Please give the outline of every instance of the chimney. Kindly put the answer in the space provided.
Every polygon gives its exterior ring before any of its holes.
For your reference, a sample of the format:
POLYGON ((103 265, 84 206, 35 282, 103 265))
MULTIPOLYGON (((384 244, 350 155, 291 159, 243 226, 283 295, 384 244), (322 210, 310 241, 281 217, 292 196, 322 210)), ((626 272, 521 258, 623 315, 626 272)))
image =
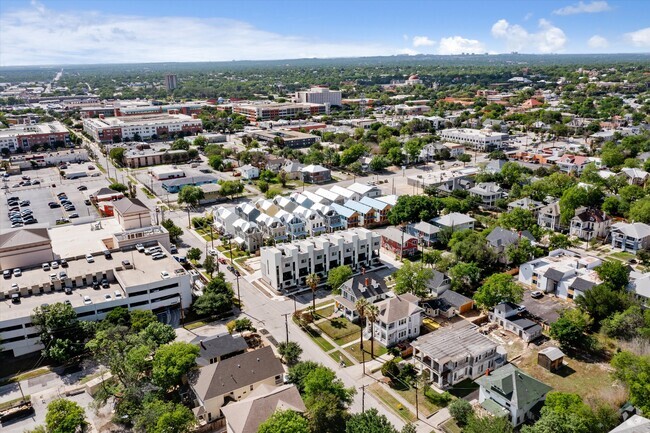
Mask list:
POLYGON ((192 118, 195 119, 199 118, 198 117, 198 116, 195 112, 193 115, 192 113, 192 118))
POLYGON ((200 345, 203 350, 207 350, 205 345, 204 344, 202 340, 200 343, 200 345))
POLYGON ((370 280, 367 276, 365 279, 365 287, 369 287, 370 285, 370 280))
POLYGON ((101 119, 105 119, 105 115, 103 114, 99 114, 99 118, 101 119))
POLYGON ((490 368, 487 368, 485 374, 487 376, 491 375, 490 374, 490 368))
POLYGON ((365 267, 362 267, 361 271, 362 275, 365 275, 365 267))

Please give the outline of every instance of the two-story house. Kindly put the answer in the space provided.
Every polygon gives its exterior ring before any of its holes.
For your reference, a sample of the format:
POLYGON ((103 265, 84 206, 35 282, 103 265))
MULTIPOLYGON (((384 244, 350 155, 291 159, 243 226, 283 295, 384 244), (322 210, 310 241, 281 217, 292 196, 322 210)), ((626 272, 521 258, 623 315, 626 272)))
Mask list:
POLYGON ((538 213, 538 225, 543 228, 545 228, 556 231, 560 229, 560 210, 559 201, 557 201, 541 208, 538 213))
POLYGON ((542 327, 538 324, 526 318, 521 313, 521 308, 517 305, 509 302, 505 302, 497 305, 490 311, 488 315, 490 322, 497 324, 506 330, 515 334, 525 342, 533 341, 542 335, 542 327))
POLYGON ((476 379, 487 371, 497 368, 505 362, 505 349, 501 348, 493 341, 479 332, 476 325, 459 322, 458 324, 421 336, 411 343, 414 349, 413 362, 418 372, 423 373, 430 383, 441 389, 446 389, 465 379, 476 379))
POLYGON ((327 232, 327 227, 324 216, 322 215, 320 211, 313 209, 313 205, 308 208, 301 206, 294 210, 294 214, 298 215, 302 218, 305 223, 306 230, 310 236, 316 236, 323 233, 327 232))
POLYGON ((266 214, 262 214, 258 217, 257 222, 259 227, 262 232, 264 239, 271 239, 274 243, 280 242, 284 242, 288 240, 288 237, 285 224, 278 218, 266 214))
POLYGON ((539 411, 548 393, 552 388, 528 375, 511 364, 507 364, 478 378, 475 382, 480 385, 479 394, 479 403, 489 412, 497 416, 506 416, 515 427, 527 420, 534 418, 534 413, 539 411))
MULTIPOLYGON (((419 337, 423 310, 418 304, 419 298, 412 294, 408 293, 388 298, 378 303, 379 314, 373 326, 373 338, 382 345, 386 347, 394 346, 397 343, 419 337)), ((364 333, 369 337, 370 335, 370 323, 367 322, 364 333)))
MULTIPOLYGON (((298 215, 294 213, 290 213, 284 210, 280 210, 275 216, 283 222, 285 226, 290 240, 300 239, 305 238, 308 234, 306 228, 306 223, 304 219, 298 215)), ((295 210, 295 208, 291 211, 295 210)))
POLYGON ((465 214, 455 212, 451 212, 451 213, 432 219, 431 222, 434 225, 443 229, 450 229, 453 231, 457 231, 467 229, 473 229, 476 221, 475 219, 465 214))
POLYGON ((536 218, 539 213, 540 209, 544 208, 544 203, 536 201, 528 197, 522 198, 509 203, 507 207, 509 212, 517 208, 531 211, 536 218))
POLYGON ((332 203, 330 206, 332 210, 333 210, 339 215, 341 224, 343 229, 347 229, 361 226, 360 225, 360 217, 358 213, 354 210, 336 203, 332 203))
POLYGON ((480 199, 482 205, 491 207, 496 205, 496 202, 505 196, 505 192, 497 183, 491 182, 483 182, 477 184, 473 187, 469 189, 469 194, 480 199))
POLYGON ((516 232, 499 227, 495 227, 486 238, 488 244, 500 257, 503 262, 507 262, 507 259, 504 254, 509 246, 518 244, 522 239, 526 239, 532 243, 536 241, 531 233, 527 230, 516 232))
POLYGON ((364 205, 369 206, 374 209, 375 218, 374 225, 384 225, 388 224, 388 214, 392 207, 391 205, 385 202, 369 197, 365 196, 361 198, 360 203, 364 205))
POLYGON ((359 225, 363 227, 371 227, 376 225, 376 213, 374 208, 370 206, 361 203, 361 202, 352 200, 348 200, 344 203, 344 207, 351 209, 356 212, 359 217, 359 225))
POLYGON ((623 251, 629 251, 635 253, 640 250, 650 248, 650 225, 638 222, 630 223, 620 222, 612 225, 610 235, 612 248, 620 249, 623 251))
POLYGON ((358 314, 356 310, 356 302, 361 299, 365 299, 370 304, 378 302, 386 298, 390 292, 387 288, 384 279, 373 272, 366 273, 362 271, 362 274, 352 277, 341 285, 340 290, 341 294, 335 297, 337 311, 341 312, 348 320, 353 321, 358 320, 358 314))
POLYGON ((340 215, 329 205, 319 203, 315 203, 311 208, 320 212, 323 217, 328 233, 344 229, 344 224, 340 215))
POLYGON ((275 357, 273 350, 269 345, 260 349, 242 354, 205 366, 190 374, 188 381, 191 390, 194 403, 194 413, 200 421, 208 422, 222 418, 221 408, 229 402, 235 402, 247 397, 253 391, 264 384, 275 386, 283 384, 284 369, 279 359, 275 357))
POLYGON ((242 250, 254 253, 263 245, 263 234, 256 222, 249 222, 240 218, 233 223, 234 230, 232 234, 234 235, 233 242, 239 246, 242 250))
POLYGON ((415 237, 395 227, 390 226, 381 232, 381 240, 382 248, 393 252, 401 257, 406 257, 411 256, 417 252, 418 248, 418 239, 415 237))
POLYGON ((233 210, 222 207, 219 207, 214 214, 214 221, 213 223, 217 232, 224 234, 228 233, 231 234, 235 231, 233 225, 239 218, 233 210))
POLYGON ((438 233, 440 232, 440 228, 429 223, 425 221, 421 221, 414 224, 409 224, 406 229, 409 234, 417 238, 423 244, 427 246, 431 246, 437 241, 438 233))
POLYGON ((588 241, 595 238, 605 238, 609 235, 612 219, 610 216, 605 214, 602 210, 594 208, 581 207, 575 210, 575 216, 571 219, 570 224, 569 234, 588 241))

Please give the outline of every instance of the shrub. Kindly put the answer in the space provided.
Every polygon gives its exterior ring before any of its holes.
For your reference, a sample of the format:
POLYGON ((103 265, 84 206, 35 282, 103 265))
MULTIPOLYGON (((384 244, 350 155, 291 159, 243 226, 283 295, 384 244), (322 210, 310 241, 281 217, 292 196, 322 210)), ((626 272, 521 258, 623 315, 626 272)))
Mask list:
POLYGON ((459 425, 466 425, 473 413, 473 409, 470 403, 465 400, 461 399, 455 399, 449 406, 449 411, 451 415, 459 425))

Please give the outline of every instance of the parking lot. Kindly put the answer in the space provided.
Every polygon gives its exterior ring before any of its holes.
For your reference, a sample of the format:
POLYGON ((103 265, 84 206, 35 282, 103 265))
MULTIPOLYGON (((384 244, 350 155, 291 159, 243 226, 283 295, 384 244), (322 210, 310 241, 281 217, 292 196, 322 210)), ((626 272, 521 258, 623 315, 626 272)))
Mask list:
POLYGON ((11 229, 11 222, 8 216, 9 207, 6 202, 8 197, 18 197, 20 201, 28 200, 30 204, 26 206, 20 206, 20 210, 30 209, 38 223, 33 225, 29 225, 25 227, 48 227, 56 225, 57 219, 66 218, 73 213, 77 213, 80 218, 94 217, 98 215, 96 210, 92 205, 88 206, 84 202, 91 193, 104 186, 108 186, 108 181, 104 175, 96 177, 87 177, 71 180, 61 178, 57 168, 44 168, 36 170, 26 170, 20 175, 12 175, 2 182, 9 187, 4 190, 3 198, 0 202, 0 231, 5 231, 11 229), (56 195, 61 192, 65 193, 76 209, 68 212, 62 207, 50 208, 47 203, 54 202, 60 203, 56 195), (29 176, 31 181, 38 180, 40 185, 16 186, 22 180, 22 176, 29 176), (79 191, 78 187, 83 186, 87 187, 86 191, 79 191))
POLYGON ((552 294, 544 294, 544 296, 538 299, 535 299, 531 297, 532 290, 525 290, 522 303, 530 314, 540 319, 545 323, 549 325, 557 320, 562 310, 572 307, 573 303, 570 301, 559 298, 552 294))
MULTIPOLYGON (((178 193, 170 193, 162 187, 163 181, 156 180, 148 171, 148 167, 144 169, 132 170, 131 173, 139 182, 153 189, 154 193, 162 200, 168 203, 177 201, 178 193)), ((192 168, 190 164, 176 164, 176 167, 184 171, 185 175, 184 179, 189 179, 196 176, 210 176, 225 180, 234 179, 229 174, 215 171, 206 164, 199 164, 197 168, 192 168)))

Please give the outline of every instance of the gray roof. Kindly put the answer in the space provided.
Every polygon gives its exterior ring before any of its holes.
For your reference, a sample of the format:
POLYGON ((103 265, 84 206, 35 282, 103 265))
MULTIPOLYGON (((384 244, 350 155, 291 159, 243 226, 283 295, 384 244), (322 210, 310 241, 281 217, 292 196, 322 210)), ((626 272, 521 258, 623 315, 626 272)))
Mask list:
POLYGON ((435 234, 440 232, 440 228, 433 225, 425 221, 421 221, 419 222, 411 225, 412 228, 417 231, 423 233, 431 235, 431 234, 435 234))
POLYGON ((149 208, 137 198, 132 199, 127 197, 120 199, 113 202, 114 207, 120 214, 124 215, 134 213, 150 212, 149 208))
POLYGON ((582 292, 586 291, 597 285, 597 283, 592 281, 586 280, 579 277, 577 277, 570 286, 571 289, 578 290, 582 292))
POLYGON ((536 327, 541 329, 541 326, 534 322, 519 315, 514 318, 510 319, 511 322, 517 326, 523 329, 528 331, 536 327))
POLYGON ((388 292, 384 279, 373 272, 369 273, 361 274, 349 279, 343 283, 341 290, 345 290, 352 293, 358 300, 362 298, 367 299, 372 298, 388 292), (368 279, 369 285, 365 286, 366 279, 368 279))
POLYGON ((506 314, 514 311, 518 311, 519 306, 516 304, 509 302, 503 302, 493 307, 493 310, 504 314, 505 316, 506 314))
POLYGON ((459 325, 452 326, 418 337, 412 344, 434 360, 438 360, 443 363, 449 360, 459 359, 484 353, 489 350, 497 348, 497 344, 484 335, 478 332, 476 325, 460 322, 459 325))
POLYGON ((430 289, 436 289, 441 286, 442 286, 446 279, 446 278, 445 274, 434 269, 432 269, 433 276, 426 282, 426 286, 430 289))
POLYGON ((489 376, 483 376, 474 381, 482 387, 499 394, 511 402, 516 402, 517 408, 525 408, 529 407, 544 397, 552 388, 528 375, 511 364, 507 364, 489 373, 489 376))
POLYGON ((418 305, 419 298, 412 294, 407 293, 402 295, 398 295, 393 298, 389 298, 377 304, 379 311, 378 319, 385 323, 391 323, 408 317, 417 312, 422 310, 418 305))
POLYGON ((190 383, 200 400, 205 401, 275 376, 283 374, 284 370, 280 360, 276 358, 271 346, 266 347, 217 362, 201 368, 190 377, 190 383))
POLYGON ((402 231, 395 227, 389 227, 381 232, 381 236, 393 241, 401 245, 406 243, 410 240, 414 239, 417 240, 414 236, 402 231))
POLYGON ((544 275, 544 277, 557 282, 561 281, 564 275, 564 273, 560 271, 553 268, 548 268, 544 275))
POLYGON ((650 420, 642 416, 638 415, 634 415, 614 429, 608 433, 650 433, 650 420))
POLYGON ((552 361, 554 361, 563 358, 564 356, 563 352, 558 348, 554 347, 547 347, 539 352, 539 354, 543 354, 544 355, 552 361))
POLYGON ((192 185, 198 183, 205 183, 212 182, 216 183, 219 179, 217 177, 210 175, 198 175, 194 176, 181 178, 170 179, 163 181, 163 185, 170 186, 192 185))
POLYGON ((443 299, 447 302, 453 306, 458 309, 463 306, 469 303, 473 302, 473 300, 459 293, 452 290, 447 290, 437 297, 443 299))
POLYGON ((485 239, 494 247, 503 246, 507 246, 518 242, 522 238, 526 238, 532 242, 536 241, 534 237, 529 231, 525 230, 520 232, 516 232, 509 230, 504 229, 500 227, 495 227, 485 239))
POLYGON ((0 248, 8 247, 13 248, 45 242, 51 242, 48 230, 45 228, 22 228, 16 230, 0 234, 0 248))
POLYGON ((213 358, 222 357, 231 354, 245 351, 248 347, 248 346, 244 338, 238 335, 232 335, 228 333, 224 333, 205 339, 199 343, 200 349, 200 358, 208 361, 213 358))
POLYGON ((461 213, 453 212, 452 213, 435 218, 431 222, 437 226, 446 227, 452 227, 468 223, 475 222, 475 219, 467 215, 461 213))

